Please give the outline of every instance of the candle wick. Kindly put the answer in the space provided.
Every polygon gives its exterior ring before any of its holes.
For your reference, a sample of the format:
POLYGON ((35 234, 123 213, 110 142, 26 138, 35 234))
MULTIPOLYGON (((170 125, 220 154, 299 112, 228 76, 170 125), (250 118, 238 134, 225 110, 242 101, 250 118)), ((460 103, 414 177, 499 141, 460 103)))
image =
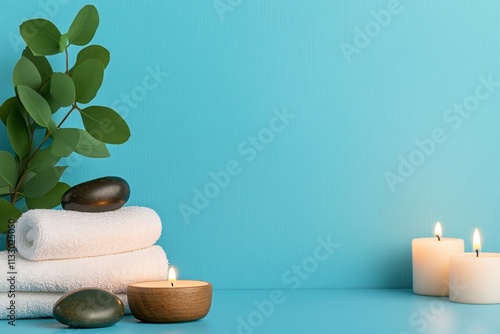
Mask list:
POLYGON ((441 239, 439 235, 435 235, 438 239, 438 241, 441 241, 441 239))
POLYGON ((172 288, 174 285, 173 281, 171 284, 172 288))
POLYGON ((476 249, 476 257, 480 256, 479 255, 479 251, 480 250, 476 249))

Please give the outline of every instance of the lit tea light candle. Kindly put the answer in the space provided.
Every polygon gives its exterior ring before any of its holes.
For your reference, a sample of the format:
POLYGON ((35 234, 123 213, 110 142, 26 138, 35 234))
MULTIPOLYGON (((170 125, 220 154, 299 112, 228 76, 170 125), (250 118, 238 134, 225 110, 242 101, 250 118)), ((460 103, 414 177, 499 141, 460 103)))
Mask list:
POLYGON ((476 228, 473 235, 473 249, 476 254, 476 257, 479 257, 479 252, 481 249, 481 240, 479 232, 477 228, 476 228))
POLYGON ((434 234, 435 238, 420 238, 412 240, 412 255, 413 277, 413 291, 415 294, 435 296, 448 296, 449 292, 449 264, 451 254, 464 252, 464 243, 463 239, 451 238, 442 238, 442 226, 438 221, 435 226, 434 234))
POLYGON ((212 286, 209 282, 188 280, 177 280, 176 273, 174 268, 170 268, 167 281, 157 281, 134 283, 129 285, 127 291, 128 302, 132 313, 134 317, 145 322, 164 323, 190 321, 200 319, 206 316, 210 310, 212 298, 212 286))
POLYGON ((475 229, 473 239, 473 253, 467 253, 451 256, 450 263, 450 291, 449 298, 452 302, 475 304, 495 304, 500 303, 500 253, 481 253, 481 239, 478 229, 475 229))
POLYGON ((168 280, 171 284, 172 287, 174 287, 174 282, 176 282, 176 273, 174 268, 172 267, 169 269, 168 280))

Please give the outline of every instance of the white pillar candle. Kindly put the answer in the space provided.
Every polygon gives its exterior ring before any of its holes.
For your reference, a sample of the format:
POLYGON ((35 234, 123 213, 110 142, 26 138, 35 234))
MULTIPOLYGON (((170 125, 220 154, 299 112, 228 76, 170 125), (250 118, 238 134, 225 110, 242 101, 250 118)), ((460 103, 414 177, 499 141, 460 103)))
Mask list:
POLYGON ((415 294, 435 296, 448 296, 449 292, 449 266, 451 254, 460 253, 464 253, 464 243, 463 239, 451 238, 442 238, 441 224, 438 222, 435 228, 435 238, 420 238, 412 240, 412 254, 413 276, 413 291, 415 294))
POLYGON ((475 304, 495 304, 500 303, 500 253, 480 253, 481 246, 479 233, 477 228, 474 233, 473 245, 474 253, 466 253, 458 255, 453 255, 450 260, 450 289, 449 298, 452 302, 475 304))

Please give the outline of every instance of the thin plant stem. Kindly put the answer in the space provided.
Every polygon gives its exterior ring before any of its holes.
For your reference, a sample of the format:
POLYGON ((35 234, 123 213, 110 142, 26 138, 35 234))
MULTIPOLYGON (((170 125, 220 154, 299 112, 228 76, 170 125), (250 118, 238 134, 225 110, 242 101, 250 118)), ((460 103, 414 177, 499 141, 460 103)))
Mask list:
POLYGON ((69 57, 67 47, 65 49, 65 57, 66 71, 65 71, 67 75, 69 72, 69 57))

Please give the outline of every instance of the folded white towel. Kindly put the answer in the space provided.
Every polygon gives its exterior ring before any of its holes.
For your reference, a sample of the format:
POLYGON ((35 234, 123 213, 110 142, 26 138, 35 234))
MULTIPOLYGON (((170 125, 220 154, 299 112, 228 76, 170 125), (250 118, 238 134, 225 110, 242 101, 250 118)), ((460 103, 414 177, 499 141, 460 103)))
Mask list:
POLYGON ((161 221, 158 215, 154 210, 143 207, 126 207, 114 211, 106 212, 91 213, 61 210, 52 210, 40 209, 30 210, 22 215, 16 224, 16 248, 23 257, 30 260, 44 260, 78 258, 113 254, 141 249, 151 246, 159 239, 162 228, 161 221))
POLYGON ((8 267, 7 251, 0 252, 0 272, 7 277, 0 280, 0 292, 8 292, 12 283, 17 291, 40 292, 67 292, 75 289, 87 287, 96 287, 108 290, 114 293, 126 293, 128 283, 157 280, 166 280, 168 276, 168 261, 165 253, 160 246, 153 246, 142 250, 105 256, 72 259, 43 261, 28 261, 17 254, 14 265, 14 269, 8 267), (12 282, 9 281, 10 276, 14 276, 12 282), (8 274, 13 271, 17 274, 8 274))
MULTIPOLYGON (((9 298, 7 294, 4 293, 0 294, 0 320, 8 319, 11 311, 7 308, 11 307, 11 300, 15 300, 15 315, 16 319, 29 318, 53 317, 53 307, 57 300, 65 294, 63 293, 26 292, 16 292, 14 298, 9 298)), ((124 304, 125 308, 125 314, 131 314, 127 299, 127 294, 117 294, 124 304)))

